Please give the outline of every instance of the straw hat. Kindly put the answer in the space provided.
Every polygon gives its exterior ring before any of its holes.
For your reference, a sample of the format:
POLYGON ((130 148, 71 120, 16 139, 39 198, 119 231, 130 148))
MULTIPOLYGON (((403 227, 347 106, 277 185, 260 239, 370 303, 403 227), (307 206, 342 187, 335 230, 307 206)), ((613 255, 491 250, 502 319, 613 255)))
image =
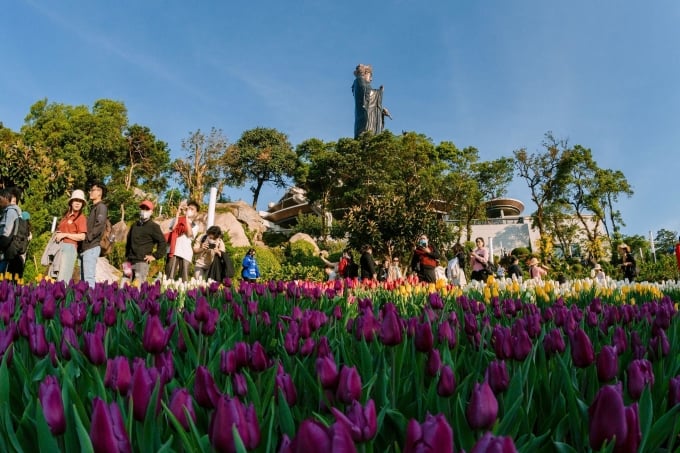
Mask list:
POLYGON ((536 257, 532 257, 529 262, 528 265, 531 266, 535 266, 539 264, 539 262, 537 258, 536 257))
POLYGON ((595 265, 593 269, 595 271, 602 270, 601 266, 599 263, 595 265))
POLYGON ((627 244, 623 243, 622 243, 618 245, 619 250, 620 249, 625 249, 626 251, 630 251, 630 248, 627 244))

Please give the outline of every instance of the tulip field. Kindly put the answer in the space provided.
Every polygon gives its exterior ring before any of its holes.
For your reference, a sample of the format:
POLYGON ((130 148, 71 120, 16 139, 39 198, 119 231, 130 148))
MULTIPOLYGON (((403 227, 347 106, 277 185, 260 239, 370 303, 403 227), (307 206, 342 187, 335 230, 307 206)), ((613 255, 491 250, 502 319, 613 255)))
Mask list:
POLYGON ((161 281, 139 287, 102 284, 91 289, 84 283, 39 282, 19 285, 0 279, 0 451, 35 452, 362 452, 672 452, 680 450, 680 330, 678 318, 679 285, 675 284, 576 281, 565 284, 490 280, 486 284, 474 283, 463 288, 405 280, 381 284, 363 284, 355 280, 318 283, 297 281, 181 283, 161 281))

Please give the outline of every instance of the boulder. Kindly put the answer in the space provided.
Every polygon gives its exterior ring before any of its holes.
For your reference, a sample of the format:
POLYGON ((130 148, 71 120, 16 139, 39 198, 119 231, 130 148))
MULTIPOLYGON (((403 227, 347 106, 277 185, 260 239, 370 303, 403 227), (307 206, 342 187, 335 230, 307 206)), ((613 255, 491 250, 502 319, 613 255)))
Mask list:
POLYGON ((314 246, 314 254, 315 256, 319 255, 320 251, 320 250, 314 239, 309 235, 305 233, 295 233, 289 240, 290 244, 299 241, 304 241, 308 242, 314 246))
POLYGON ((243 227, 235 215, 230 212, 224 213, 216 213, 214 224, 220 227, 223 232, 228 232, 232 247, 248 247, 251 245, 243 227))

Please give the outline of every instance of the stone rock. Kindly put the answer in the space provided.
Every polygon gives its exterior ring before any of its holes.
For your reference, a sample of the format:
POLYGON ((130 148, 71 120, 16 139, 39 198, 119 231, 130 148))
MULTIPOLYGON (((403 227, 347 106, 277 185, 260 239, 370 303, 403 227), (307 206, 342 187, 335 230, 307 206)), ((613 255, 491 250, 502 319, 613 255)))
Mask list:
POLYGON ((222 203, 217 205, 218 208, 227 208, 231 211, 238 221, 247 225, 249 231, 254 232, 253 241, 255 243, 262 243, 262 235, 267 229, 266 225, 256 209, 247 203, 243 201, 236 201, 238 202, 222 203))
POLYGON ((296 233, 288 240, 291 244, 298 241, 305 241, 313 245, 314 247, 314 256, 319 255, 320 251, 320 250, 314 239, 309 235, 305 233, 296 233))
POLYGON ((223 232, 228 232, 232 247, 248 247, 251 245, 243 227, 235 215, 230 212, 224 213, 216 213, 214 224, 220 227, 223 232))

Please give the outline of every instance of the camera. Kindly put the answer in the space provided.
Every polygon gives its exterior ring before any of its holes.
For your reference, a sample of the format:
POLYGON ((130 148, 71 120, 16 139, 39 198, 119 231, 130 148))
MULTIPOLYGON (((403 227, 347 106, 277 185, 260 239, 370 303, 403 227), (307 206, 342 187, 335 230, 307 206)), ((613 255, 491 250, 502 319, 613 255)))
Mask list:
POLYGON ((208 246, 209 249, 214 249, 216 248, 216 244, 214 243, 209 243, 208 246))

